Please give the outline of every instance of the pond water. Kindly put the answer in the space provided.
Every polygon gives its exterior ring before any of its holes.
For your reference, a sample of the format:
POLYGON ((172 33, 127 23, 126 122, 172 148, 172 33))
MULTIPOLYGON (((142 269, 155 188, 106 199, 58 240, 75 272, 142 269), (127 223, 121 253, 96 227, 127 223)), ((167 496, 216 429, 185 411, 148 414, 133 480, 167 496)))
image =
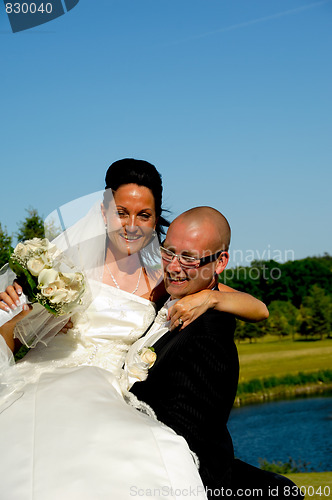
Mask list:
POLYGON ((282 401, 277 401, 234 408, 231 413, 228 427, 233 440, 235 456, 255 466, 259 466, 259 458, 264 458, 270 462, 277 461, 287 462, 291 456, 296 463, 306 463, 308 471, 332 471, 332 395, 324 397, 312 397, 282 401))

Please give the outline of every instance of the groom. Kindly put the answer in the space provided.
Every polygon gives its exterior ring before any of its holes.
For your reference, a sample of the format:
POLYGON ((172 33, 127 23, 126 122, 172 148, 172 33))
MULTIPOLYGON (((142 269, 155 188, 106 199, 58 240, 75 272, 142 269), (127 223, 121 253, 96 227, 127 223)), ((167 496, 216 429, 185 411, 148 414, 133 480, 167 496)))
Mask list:
MULTIPOLYGON (((234 457, 232 441, 227 428, 227 422, 236 394, 239 371, 237 351, 233 339, 235 327, 235 320, 233 316, 212 310, 206 313, 183 329, 165 333, 153 346, 157 355, 156 363, 150 370, 146 381, 135 384, 131 390, 139 399, 149 404, 155 412, 158 419, 170 427, 186 439, 191 450, 198 456, 200 464, 200 473, 204 485, 214 489, 220 485, 229 482, 228 478, 232 461, 234 457)), ((178 299, 204 289, 213 289, 217 286, 218 276, 228 264, 228 247, 230 239, 230 230, 227 220, 217 211, 208 207, 199 207, 188 211, 178 217, 170 226, 161 250, 164 268, 164 280, 166 289, 172 299, 178 299)))
MULTIPOLYGON (((182 330, 168 331, 169 322, 162 322, 159 317, 146 335, 131 347, 126 360, 132 356, 133 351, 153 345, 156 355, 156 362, 150 369, 146 381, 134 383, 131 392, 140 400, 152 407, 158 419, 185 438, 190 448, 198 457, 200 464, 199 471, 210 498, 220 497, 223 488, 232 488, 234 494, 241 489, 261 489, 264 498, 269 496, 274 487, 274 498, 294 498, 287 492, 296 486, 281 476, 259 470, 234 458, 232 441, 227 428, 227 422, 236 394, 239 371, 238 356, 234 341, 235 319, 230 314, 209 310, 182 330)), ((230 240, 230 227, 224 216, 215 209, 208 207, 198 207, 185 212, 174 220, 170 226, 161 250, 164 269, 164 278, 166 289, 172 300, 206 289, 211 291, 217 287, 219 274, 226 268, 229 257, 227 252, 230 240)))

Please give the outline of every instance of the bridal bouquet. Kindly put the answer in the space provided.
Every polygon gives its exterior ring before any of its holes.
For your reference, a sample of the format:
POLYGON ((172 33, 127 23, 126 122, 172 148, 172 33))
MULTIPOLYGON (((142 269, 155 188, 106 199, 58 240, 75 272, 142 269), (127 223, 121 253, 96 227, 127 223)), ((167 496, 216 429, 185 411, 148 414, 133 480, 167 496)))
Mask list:
POLYGON ((85 281, 83 273, 77 271, 60 250, 46 239, 33 238, 17 245, 9 260, 9 266, 17 276, 19 284, 22 286, 24 293, 32 304, 37 302, 44 306, 49 312, 57 316, 67 314, 71 314, 81 302, 85 289, 85 281))

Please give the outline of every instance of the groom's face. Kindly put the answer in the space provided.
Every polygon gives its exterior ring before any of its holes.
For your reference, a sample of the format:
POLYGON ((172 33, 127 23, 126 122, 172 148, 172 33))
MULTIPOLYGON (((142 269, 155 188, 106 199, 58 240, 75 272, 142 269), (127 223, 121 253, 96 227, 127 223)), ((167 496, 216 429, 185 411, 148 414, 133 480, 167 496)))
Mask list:
MULTIPOLYGON (((178 255, 184 255, 193 257, 197 259, 214 254, 219 250, 213 242, 210 234, 214 234, 213 229, 207 227, 193 221, 189 223, 175 220, 169 228, 163 247, 178 255)), ((168 293, 174 298, 180 298, 204 289, 210 289, 214 287, 215 283, 215 272, 218 261, 208 263, 198 268, 189 268, 182 265, 176 256, 169 262, 163 260, 165 286, 168 293)))

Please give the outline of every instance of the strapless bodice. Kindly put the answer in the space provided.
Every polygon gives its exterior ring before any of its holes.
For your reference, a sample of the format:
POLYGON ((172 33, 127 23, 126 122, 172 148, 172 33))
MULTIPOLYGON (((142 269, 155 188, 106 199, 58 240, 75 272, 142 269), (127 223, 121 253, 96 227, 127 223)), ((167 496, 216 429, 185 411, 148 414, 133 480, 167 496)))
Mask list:
POLYGON ((85 365, 96 366, 107 370, 118 376, 127 352, 131 344, 141 337, 153 321, 155 314, 154 304, 148 300, 131 294, 102 283, 98 283, 94 292, 95 299, 84 313, 74 315, 72 319, 74 326, 67 334, 59 334, 46 346, 40 343, 28 353, 22 361, 16 364, 17 371, 21 373, 26 381, 32 382, 43 372, 62 367, 71 367, 85 365))
POLYGON ((155 308, 152 302, 148 300, 102 283, 98 283, 99 292, 85 313, 73 317, 74 328, 73 333, 79 332, 82 337, 87 340, 100 341, 116 341, 131 344, 141 336, 151 324, 155 316, 155 308))

